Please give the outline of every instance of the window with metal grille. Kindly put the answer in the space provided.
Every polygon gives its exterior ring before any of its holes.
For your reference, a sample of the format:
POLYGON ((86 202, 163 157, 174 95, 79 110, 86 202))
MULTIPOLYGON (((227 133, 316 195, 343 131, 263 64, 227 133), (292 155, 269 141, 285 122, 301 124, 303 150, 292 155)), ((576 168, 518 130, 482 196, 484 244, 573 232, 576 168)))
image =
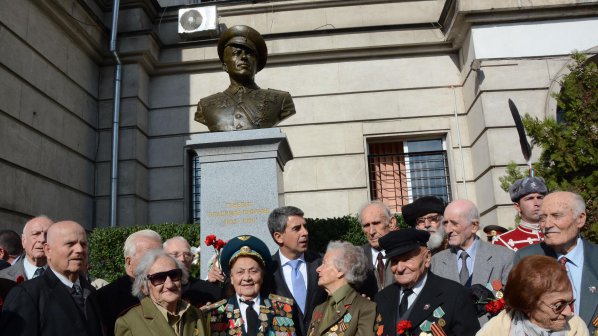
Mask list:
POLYGON ((198 156, 192 150, 190 159, 191 167, 190 188, 191 186, 190 199, 191 204, 190 208, 191 214, 191 219, 193 223, 200 223, 200 202, 201 190, 200 186, 201 174, 201 170, 198 156))
POLYGON ((409 203, 422 196, 436 196, 442 198, 446 202, 450 202, 450 183, 447 156, 443 140, 438 138, 428 140, 415 140, 379 143, 373 142, 368 144, 368 163, 370 190, 370 196, 372 200, 379 199, 394 211, 399 212, 402 206, 409 203))

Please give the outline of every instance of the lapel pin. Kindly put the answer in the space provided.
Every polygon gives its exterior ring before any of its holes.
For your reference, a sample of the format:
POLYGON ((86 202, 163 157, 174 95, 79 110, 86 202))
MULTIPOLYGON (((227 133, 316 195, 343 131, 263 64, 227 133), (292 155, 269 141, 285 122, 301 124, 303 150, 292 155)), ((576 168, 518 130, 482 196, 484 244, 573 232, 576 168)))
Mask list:
POLYGON ((595 293, 597 290, 598 289, 594 286, 591 286, 590 285, 589 290, 591 293, 595 293))
POLYGON ((430 304, 425 304, 423 307, 423 309, 424 311, 429 309, 430 308, 430 304))

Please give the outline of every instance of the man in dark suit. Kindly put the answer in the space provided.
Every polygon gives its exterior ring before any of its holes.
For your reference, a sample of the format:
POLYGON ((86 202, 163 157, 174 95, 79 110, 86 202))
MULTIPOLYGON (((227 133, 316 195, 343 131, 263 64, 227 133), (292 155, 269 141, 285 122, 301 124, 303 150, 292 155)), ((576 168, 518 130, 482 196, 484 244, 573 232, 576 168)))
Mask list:
POLYGON ((515 254, 514 263, 527 256, 539 254, 553 257, 560 261, 566 269, 572 284, 575 301, 573 311, 585 321, 592 336, 598 329, 598 246, 580 237, 580 232, 586 221, 585 202, 581 196, 570 192, 554 192, 547 195, 544 199, 540 209, 540 227, 544 234, 544 242, 519 249, 515 254))
MULTIPOLYGON (((205 280, 193 278, 189 276, 188 282, 182 284, 182 293, 183 299, 187 301, 195 307, 200 307, 208 303, 213 303, 220 300, 225 296, 224 289, 205 280)), ((164 251, 182 263, 186 267, 187 271, 190 271, 193 259, 193 255, 191 252, 191 246, 185 238, 180 236, 176 236, 169 239, 164 242, 163 247, 164 251)))
POLYGON ((44 247, 49 267, 43 275, 14 287, 7 296, 0 321, 0 334, 13 336, 46 335, 103 335, 100 318, 100 312, 96 302, 90 295, 94 288, 80 275, 84 271, 84 267, 87 263, 88 248, 85 230, 78 223, 71 221, 64 221, 53 224, 47 231, 47 242, 44 247))
POLYGON ((0 278, 8 279, 17 282, 25 281, 40 276, 47 269, 46 260, 46 256, 44 250, 44 245, 46 241, 46 233, 48 229, 53 222, 49 217, 41 215, 30 220, 23 227, 22 242, 25 252, 25 256, 18 259, 12 266, 0 271, 0 278))
POLYGON ((371 201, 362 206, 359 212, 359 218, 363 232, 369 243, 362 245, 368 262, 367 278, 357 291, 371 298, 375 296, 377 292, 394 282, 392 272, 389 264, 384 258, 385 250, 379 246, 379 239, 397 228, 396 218, 392 214, 390 210, 386 205, 379 201, 371 201))
POLYGON ((419 335, 423 333, 438 335, 474 335, 480 328, 475 309, 468 290, 456 282, 436 276, 429 269, 431 261, 431 253, 426 245, 430 235, 425 231, 410 228, 391 232, 380 239, 380 245, 386 252, 386 258, 389 259, 396 283, 387 287, 378 293, 375 298, 382 320, 380 324, 383 329, 382 335, 397 335, 397 324, 404 320, 411 322, 412 327, 408 331, 410 335, 419 335))
POLYGON ((273 210, 270 214, 268 220, 268 227, 273 239, 279 245, 279 250, 272 257, 273 263, 272 267, 276 289, 275 293, 284 297, 293 298, 295 302, 294 309, 299 317, 296 323, 298 335, 305 335, 315 307, 326 300, 327 295, 324 289, 318 287, 318 276, 315 269, 322 263, 322 257, 318 254, 307 250, 308 244, 308 233, 303 211, 293 206, 285 206, 273 210))
POLYGON ((94 295, 96 297, 102 312, 102 322, 107 335, 114 335, 114 327, 117 319, 121 314, 139 303, 139 299, 131 294, 134 271, 143 255, 150 249, 162 249, 162 240, 159 234, 152 230, 142 230, 129 235, 124 244, 123 248, 125 260, 125 268, 126 274, 120 277, 111 283, 99 289, 94 295))

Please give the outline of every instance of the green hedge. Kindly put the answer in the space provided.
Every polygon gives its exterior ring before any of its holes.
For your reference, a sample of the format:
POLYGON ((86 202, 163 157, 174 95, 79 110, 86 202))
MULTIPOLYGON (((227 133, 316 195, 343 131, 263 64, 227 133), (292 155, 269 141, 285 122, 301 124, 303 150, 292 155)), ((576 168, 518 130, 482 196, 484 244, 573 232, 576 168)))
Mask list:
MULTIPOLYGON (((200 246, 200 226, 196 224, 178 224, 167 223, 163 224, 94 229, 89 236, 91 275, 96 277, 111 281, 124 274, 124 267, 123 246, 127 237, 134 232, 144 229, 151 229, 160 234, 163 240, 176 236, 184 236, 192 246, 200 246)), ((309 248, 323 253, 329 241, 334 240, 348 241, 356 245, 364 245, 367 241, 361 230, 360 224, 356 216, 347 216, 338 218, 318 219, 306 218, 307 226, 310 233, 309 248)), ((400 227, 405 227, 401 217, 397 214, 397 219, 400 227)), ((198 275, 198 269, 192 269, 191 274, 198 275)))
POLYGON ((130 234, 143 229, 150 229, 155 231, 160 234, 163 240, 171 238, 175 236, 182 236, 186 238, 192 246, 199 246, 200 242, 200 230, 199 225, 165 223, 163 224, 136 226, 109 228, 95 228, 88 237, 90 253, 89 258, 91 268, 90 272, 93 276, 104 279, 111 282, 112 281, 125 273, 124 266, 123 246, 126 239, 130 234))

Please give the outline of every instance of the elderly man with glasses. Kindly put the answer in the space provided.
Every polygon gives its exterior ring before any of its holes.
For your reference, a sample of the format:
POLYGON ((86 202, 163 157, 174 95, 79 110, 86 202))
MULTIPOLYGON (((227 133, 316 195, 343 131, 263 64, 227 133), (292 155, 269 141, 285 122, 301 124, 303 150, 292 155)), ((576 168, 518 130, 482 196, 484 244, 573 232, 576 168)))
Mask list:
POLYGON ((442 199, 432 196, 423 196, 413 202, 402 207, 402 214, 405 221, 409 226, 420 230, 424 230, 430 232, 430 238, 427 244, 433 255, 447 248, 448 244, 445 233, 444 227, 442 224, 442 215, 446 207, 445 203, 442 199))

